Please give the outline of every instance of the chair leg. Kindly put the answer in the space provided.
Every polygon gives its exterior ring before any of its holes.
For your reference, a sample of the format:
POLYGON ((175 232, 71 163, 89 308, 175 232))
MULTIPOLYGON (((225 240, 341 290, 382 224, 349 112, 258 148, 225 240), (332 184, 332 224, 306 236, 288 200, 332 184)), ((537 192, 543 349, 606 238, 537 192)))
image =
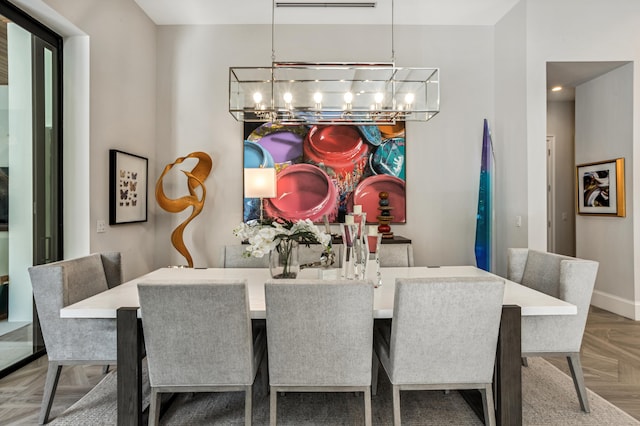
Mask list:
POLYGON ((569 355, 568 354, 567 359, 569 367, 582 411, 589 413, 590 411, 587 392, 584 382, 583 372, 580 359, 580 353, 573 353, 569 355))
POLYGON ((248 385, 245 389, 245 426, 251 426, 252 422, 252 385, 248 385))
POLYGON ((266 349, 259 368, 261 371, 261 375, 262 387, 261 389, 262 395, 267 395, 269 392, 269 378, 268 361, 268 357, 266 349))
POLYGON ((110 366, 108 365, 104 365, 102 370, 102 374, 105 375, 109 372, 109 370, 110 366))
POLYGON ((394 426, 401 426, 401 420, 400 397, 400 387, 397 385, 392 385, 393 399, 393 422, 394 426))
POLYGON ((372 422, 372 417, 371 396, 371 388, 367 387, 364 392, 365 414, 365 426, 371 426, 372 422))
POLYGON ((496 424, 495 409, 494 405, 493 392, 492 384, 488 384, 484 389, 480 389, 481 394, 482 394, 484 415, 485 421, 485 426, 495 426, 496 424))
POLYGON ((270 385, 270 426, 276 426, 277 414, 277 391, 275 391, 270 385))
POLYGON ((528 367, 528 362, 527 357, 523 357, 521 358, 522 366, 527 367, 528 367))
POLYGON ((148 425, 151 426, 156 426, 159 424, 161 400, 161 393, 156 390, 157 389, 152 388, 151 390, 149 410, 148 425))
POLYGON ((379 365, 380 363, 378 358, 376 355, 375 351, 373 351, 372 360, 372 382, 371 387, 372 391, 372 395, 377 395, 378 378, 379 374, 379 365))
POLYGON ((46 424, 49 416, 62 368, 63 366, 53 361, 49 361, 43 394, 43 398, 39 418, 39 425, 46 424))

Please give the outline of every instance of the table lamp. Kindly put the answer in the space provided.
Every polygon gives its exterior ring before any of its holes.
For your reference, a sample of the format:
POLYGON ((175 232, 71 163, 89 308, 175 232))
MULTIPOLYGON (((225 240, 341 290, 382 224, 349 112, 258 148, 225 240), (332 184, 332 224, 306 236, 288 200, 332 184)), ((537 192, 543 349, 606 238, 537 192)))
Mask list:
POLYGON ((276 179, 276 172, 275 168, 244 168, 244 193, 246 198, 260 198, 260 222, 263 222, 263 198, 272 198, 277 196, 276 179))

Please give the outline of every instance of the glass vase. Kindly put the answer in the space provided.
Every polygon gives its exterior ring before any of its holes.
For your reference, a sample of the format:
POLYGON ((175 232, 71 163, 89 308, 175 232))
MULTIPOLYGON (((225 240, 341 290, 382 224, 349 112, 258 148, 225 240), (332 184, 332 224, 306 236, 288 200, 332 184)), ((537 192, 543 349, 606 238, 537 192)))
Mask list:
POLYGON ((344 279, 358 279, 357 272, 357 252, 360 246, 358 243, 357 232, 357 226, 354 224, 350 224, 342 223, 341 227, 343 242, 342 269, 341 277, 344 279))
POLYGON ((365 268, 365 278, 372 280, 376 288, 382 286, 382 278, 380 270, 380 247, 382 236, 380 233, 375 234, 375 228, 366 237, 367 242, 366 247, 367 259, 365 268))
POLYGON ((281 241, 279 245, 269 253, 269 265, 271 277, 274 279, 293 279, 297 277, 300 268, 298 254, 298 243, 295 241, 290 240, 286 241, 281 241))

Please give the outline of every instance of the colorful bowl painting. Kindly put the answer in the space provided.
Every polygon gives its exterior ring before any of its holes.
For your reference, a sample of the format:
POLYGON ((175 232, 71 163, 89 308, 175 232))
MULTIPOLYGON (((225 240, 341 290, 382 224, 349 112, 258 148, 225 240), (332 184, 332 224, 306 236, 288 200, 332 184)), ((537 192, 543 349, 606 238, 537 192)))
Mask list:
POLYGON ((404 122, 397 121, 395 125, 382 125, 378 126, 383 138, 388 138, 403 137, 405 134, 405 126, 404 122))
POLYGON ((303 140, 307 131, 306 127, 302 126, 284 126, 271 123, 265 123, 253 131, 247 138, 249 140, 258 144, 271 154, 275 163, 278 168, 291 164, 298 163, 302 159, 303 140))
POLYGON ((289 220, 308 219, 320 223, 326 214, 331 222, 337 218, 337 202, 338 194, 335 184, 324 171, 317 167, 309 164, 294 164, 280 171, 277 175, 277 197, 263 200, 266 214, 271 217, 281 217, 289 220))
POLYGON ((244 140, 244 168, 274 167, 274 160, 271 154, 265 149, 260 145, 254 142, 244 140))
MULTIPOLYGON (((244 142, 244 168, 274 167, 274 161, 270 153, 257 143, 246 140, 244 142)), ((259 198, 244 198, 243 203, 243 220, 246 221, 259 218, 260 210, 260 202, 259 198)))
MULTIPOLYGON (((390 192, 393 219, 392 223, 404 223, 406 205, 404 187, 406 158, 405 153, 405 123, 389 126, 379 125, 285 125, 274 123, 245 123, 244 167, 276 167, 278 183, 278 198, 264 199, 263 210, 265 217, 282 217, 294 220, 307 218, 321 224, 325 213, 333 223, 345 214, 352 211, 354 204, 369 204, 368 220, 374 224, 379 213, 377 207, 377 193, 384 189, 390 192)), ((244 198, 243 217, 245 221, 258 218, 260 213, 260 200, 253 198, 244 198)))
POLYGON ((358 129, 364 137, 366 141, 375 146, 381 145, 382 141, 382 135, 380 131, 378 126, 372 125, 368 125, 364 126, 358 126, 358 129))
POLYGON ((363 141, 359 133, 354 126, 312 126, 304 141, 304 161, 322 168, 337 184, 342 208, 346 210, 346 201, 348 194, 352 192, 360 181, 367 163, 369 148, 363 141))
POLYGON ((357 187, 353 194, 353 204, 362 205, 362 211, 366 213, 367 223, 377 223, 377 217, 380 213, 379 206, 379 192, 386 191, 389 195, 389 206, 393 208, 390 213, 393 215, 393 223, 405 223, 406 219, 405 202, 406 202, 405 181, 397 177, 384 174, 365 178, 357 187))
POLYGON ((405 180, 405 138, 393 138, 385 140, 380 146, 378 146, 370 157, 370 166, 372 171, 376 174, 386 174, 398 177, 401 179, 405 180))

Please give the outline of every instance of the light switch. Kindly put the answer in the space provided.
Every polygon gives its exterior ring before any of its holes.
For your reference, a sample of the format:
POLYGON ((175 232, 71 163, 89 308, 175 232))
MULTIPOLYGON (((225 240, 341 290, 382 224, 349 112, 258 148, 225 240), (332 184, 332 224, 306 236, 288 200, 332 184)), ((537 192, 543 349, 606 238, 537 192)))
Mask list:
POLYGON ((106 225, 104 220, 97 220, 96 231, 98 233, 105 233, 106 231, 106 225))
POLYGON ((517 217, 516 215, 516 227, 521 227, 522 225, 522 216, 518 215, 517 217))

